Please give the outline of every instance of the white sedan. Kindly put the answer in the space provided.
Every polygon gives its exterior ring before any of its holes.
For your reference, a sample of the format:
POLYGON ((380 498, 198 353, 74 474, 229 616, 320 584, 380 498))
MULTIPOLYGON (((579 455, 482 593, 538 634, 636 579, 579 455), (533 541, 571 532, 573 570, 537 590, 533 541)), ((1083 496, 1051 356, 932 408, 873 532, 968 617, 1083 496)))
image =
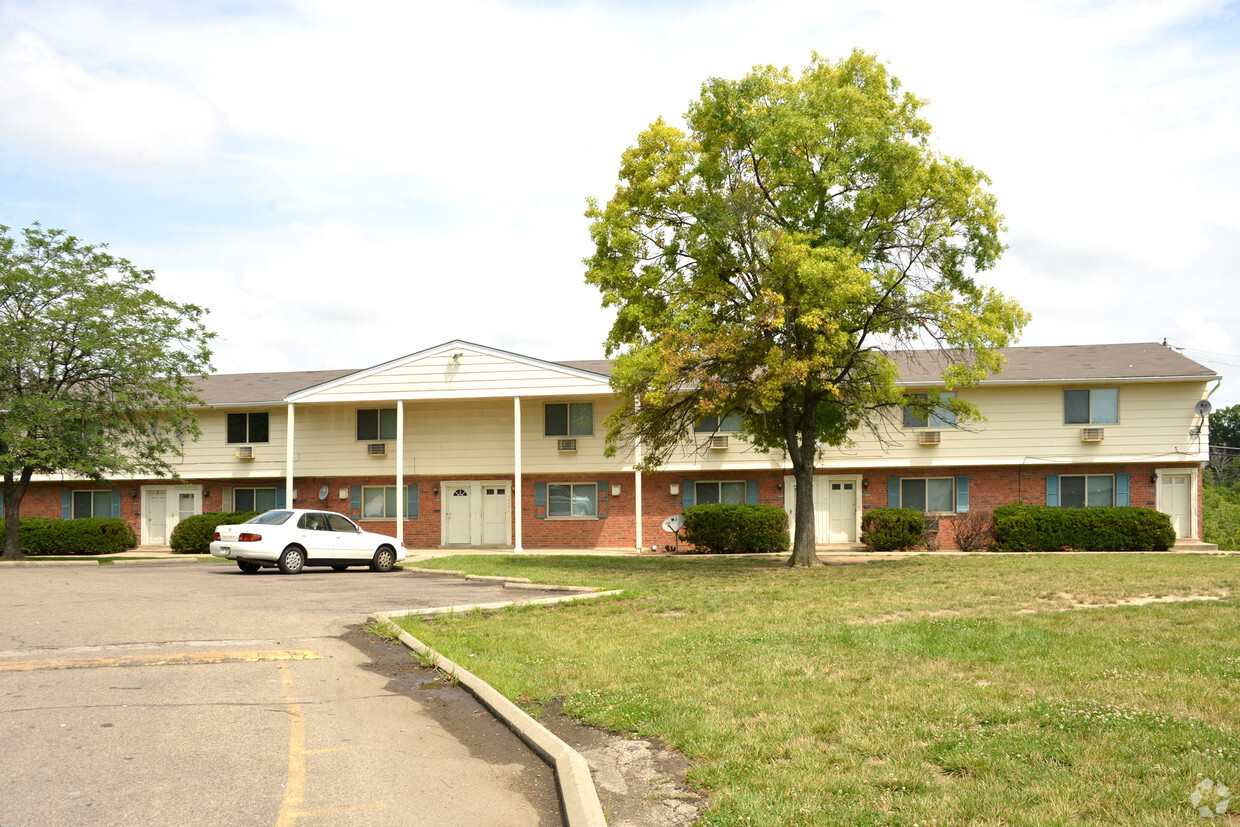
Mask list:
POLYGON ((338 513, 301 509, 278 509, 265 512, 242 524, 218 526, 209 549, 212 555, 236 561, 242 572, 253 573, 264 567, 277 566, 284 574, 297 574, 306 566, 330 566, 337 571, 343 571, 350 566, 367 565, 374 571, 387 572, 406 558, 406 550, 402 542, 393 537, 367 532, 348 518, 338 513))

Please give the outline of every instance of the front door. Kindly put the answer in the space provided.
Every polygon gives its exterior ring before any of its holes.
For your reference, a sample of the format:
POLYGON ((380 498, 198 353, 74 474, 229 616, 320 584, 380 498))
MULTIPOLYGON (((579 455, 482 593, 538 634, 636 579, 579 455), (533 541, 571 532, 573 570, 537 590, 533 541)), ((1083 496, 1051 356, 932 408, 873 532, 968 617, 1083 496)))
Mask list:
POLYGON ((200 487, 164 487, 143 487, 143 532, 142 543, 150 545, 167 545, 176 526, 181 520, 201 513, 202 492, 200 487))
POLYGON ((833 543, 856 543, 856 494, 854 481, 834 480, 830 480, 830 490, 828 495, 829 523, 828 542, 833 543))
POLYGON ((471 541, 472 508, 471 483, 451 483, 444 486, 446 497, 446 543, 450 545, 469 545, 471 541))
POLYGON ((482 543, 486 545, 505 545, 509 544, 508 486, 503 484, 483 484, 482 543))
POLYGON ((1160 475, 1159 510, 1170 517, 1177 538, 1192 537, 1192 511, 1191 506, 1192 474, 1171 474, 1165 473, 1160 475))

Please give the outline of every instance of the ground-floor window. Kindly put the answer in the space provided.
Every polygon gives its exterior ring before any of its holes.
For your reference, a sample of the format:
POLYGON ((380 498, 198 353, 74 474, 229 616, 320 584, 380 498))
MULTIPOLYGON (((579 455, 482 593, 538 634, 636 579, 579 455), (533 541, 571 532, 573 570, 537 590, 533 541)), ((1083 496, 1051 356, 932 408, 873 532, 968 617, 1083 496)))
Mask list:
POLYGON ((1059 475, 1060 506, 1072 508, 1097 507, 1107 507, 1115 505, 1115 477, 1111 475, 1059 475))
POLYGON ((233 490, 233 511, 267 511, 276 508, 276 487, 268 488, 237 488, 233 490))
POLYGON ((597 483, 549 483, 547 487, 547 517, 597 517, 597 483))
POLYGON ((362 516, 368 518, 397 518, 397 491, 395 486, 362 486, 362 516))
POLYGON ((110 517, 112 513, 112 493, 110 489, 103 491, 73 491, 72 496, 72 518, 79 519, 97 517, 110 517))
POLYGON ((956 480, 951 476, 941 478, 901 478, 898 483, 898 507, 906 508, 935 513, 941 512, 948 513, 956 511, 955 500, 956 480))
POLYGON ((699 481, 694 484, 694 504, 713 504, 717 503, 732 504, 745 504, 747 500, 745 481, 699 481))

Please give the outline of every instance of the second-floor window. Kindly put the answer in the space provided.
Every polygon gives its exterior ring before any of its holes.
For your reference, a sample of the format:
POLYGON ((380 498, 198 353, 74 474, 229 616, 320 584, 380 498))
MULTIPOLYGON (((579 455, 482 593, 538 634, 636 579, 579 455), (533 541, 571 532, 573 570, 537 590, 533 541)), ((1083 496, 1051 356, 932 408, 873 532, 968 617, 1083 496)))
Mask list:
POLYGON ((1064 424, 1096 425, 1101 424, 1118 424, 1118 388, 1103 388, 1101 389, 1073 389, 1064 391, 1064 424))
POLYGON ((728 432, 737 432, 741 430, 742 418, 740 414, 735 413, 724 416, 721 420, 718 416, 705 416, 695 424, 694 432, 701 433, 728 432))
POLYGON ((269 412, 249 412, 247 413, 228 413, 227 418, 227 440, 228 444, 241 443, 266 443, 269 439, 269 412))
MULTIPOLYGON (((916 394, 912 397, 923 404, 905 405, 903 411, 903 426, 909 428, 947 428, 954 427, 956 423, 956 417, 953 411, 943 405, 935 405, 932 411, 929 407, 929 396, 925 394, 916 394)), ((942 393, 939 398, 946 400, 954 399, 955 393, 942 393)))
POLYGON ((357 440, 362 441, 392 440, 396 439, 396 408, 387 409, 357 409, 357 440))
POLYGON ((573 436, 589 436, 593 434, 593 402, 576 402, 572 403, 545 403, 545 435, 562 437, 573 436))

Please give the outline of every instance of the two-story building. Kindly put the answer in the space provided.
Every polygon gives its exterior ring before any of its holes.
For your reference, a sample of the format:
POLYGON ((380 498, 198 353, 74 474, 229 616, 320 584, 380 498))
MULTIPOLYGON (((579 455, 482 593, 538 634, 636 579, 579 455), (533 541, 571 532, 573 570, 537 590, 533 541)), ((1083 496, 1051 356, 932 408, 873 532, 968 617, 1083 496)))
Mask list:
MULTIPOLYGON (((125 479, 105 485, 66 479, 35 482, 23 504, 23 513, 67 518, 113 515, 132 521, 144 544, 164 545, 178 520, 202 512, 295 506, 332 509, 350 515, 371 530, 402 536, 409 547, 584 548, 647 548, 671 542, 662 521, 696 502, 759 502, 785 505, 791 515, 797 491, 783 452, 762 453, 747 446, 734 421, 701 423, 701 432, 674 460, 655 473, 635 472, 632 457, 605 457, 603 420, 615 407, 606 361, 550 362, 456 340, 363 370, 213 375, 202 382, 201 439, 184 444, 175 479, 125 479)), ((949 548, 954 515, 1018 501, 1068 507, 1129 504, 1156 508, 1170 515, 1180 538, 1200 537, 1201 467, 1208 457, 1208 433, 1202 403, 1221 379, 1214 372, 1159 344, 1008 348, 1003 372, 957 393, 980 408, 984 421, 957 425, 946 410, 920 418, 911 410, 876 431, 859 431, 848 448, 823 448, 815 483, 816 538, 821 543, 856 543, 864 510, 881 506, 908 506, 941 517, 941 542, 949 548)), ((906 389, 940 387, 942 366, 933 353, 895 353, 906 389)))

